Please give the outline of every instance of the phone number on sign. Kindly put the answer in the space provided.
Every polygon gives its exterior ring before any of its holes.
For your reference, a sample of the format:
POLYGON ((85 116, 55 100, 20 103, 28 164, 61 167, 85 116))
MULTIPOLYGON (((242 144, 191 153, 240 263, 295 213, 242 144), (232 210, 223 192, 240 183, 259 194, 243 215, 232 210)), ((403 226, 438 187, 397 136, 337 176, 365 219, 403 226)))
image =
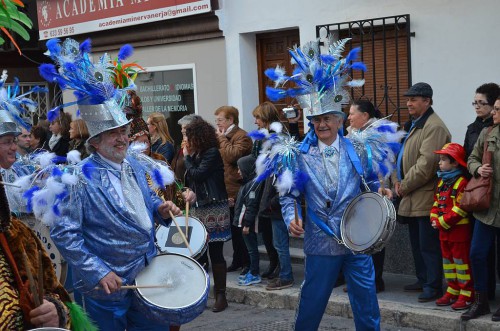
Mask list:
POLYGON ((75 31, 74 27, 66 27, 62 28, 54 29, 50 30, 49 35, 51 37, 57 37, 66 35, 71 34, 73 34, 75 31))

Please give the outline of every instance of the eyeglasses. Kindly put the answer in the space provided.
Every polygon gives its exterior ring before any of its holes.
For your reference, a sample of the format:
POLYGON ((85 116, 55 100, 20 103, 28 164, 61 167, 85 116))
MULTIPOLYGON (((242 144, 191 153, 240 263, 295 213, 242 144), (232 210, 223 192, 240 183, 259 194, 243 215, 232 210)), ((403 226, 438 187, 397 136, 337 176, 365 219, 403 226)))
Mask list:
POLYGON ((473 103, 472 101, 472 106, 475 107, 480 107, 488 105, 488 103, 483 101, 474 101, 473 103))
POLYGON ((1 147, 2 146, 6 146, 10 147, 12 145, 17 144, 18 141, 17 136, 16 138, 10 139, 6 141, 2 142, 0 142, 1 147))
POLYGON ((215 123, 221 123, 226 121, 226 118, 217 118, 216 120, 215 118, 215 123))
POLYGON ((313 124, 319 124, 323 121, 325 124, 329 124, 334 122, 335 118, 334 116, 324 116, 322 117, 316 116, 310 119, 313 124))

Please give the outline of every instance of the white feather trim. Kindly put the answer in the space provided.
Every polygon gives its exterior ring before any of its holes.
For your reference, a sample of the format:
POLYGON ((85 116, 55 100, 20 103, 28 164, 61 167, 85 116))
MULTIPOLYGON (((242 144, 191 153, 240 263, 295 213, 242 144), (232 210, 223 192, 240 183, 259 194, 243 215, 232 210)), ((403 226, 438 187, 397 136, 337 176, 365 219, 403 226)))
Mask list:
POLYGON ((286 194, 290 191, 293 184, 293 173, 288 169, 286 169, 277 179, 275 186, 280 196, 282 196, 286 194))
POLYGON ((72 164, 76 164, 80 162, 81 160, 81 153, 77 150, 72 150, 67 153, 67 159, 68 163, 72 164))
POLYGON ((283 126, 281 122, 274 122, 270 124, 269 129, 277 133, 281 133, 283 128, 283 126))
POLYGON ((72 186, 76 185, 78 181, 78 176, 76 175, 71 174, 67 173, 63 173, 63 174, 61 177, 62 184, 63 183, 72 186))
POLYGON ((31 175, 27 175, 19 178, 12 184, 19 186, 20 186, 20 190, 25 191, 27 191, 31 186, 31 175))
POLYGON ((135 153, 133 152, 141 153, 148 149, 149 147, 147 143, 134 141, 129 147, 130 152, 135 153))
POLYGON ((256 172, 257 176, 258 176, 263 173, 266 167, 265 160, 266 162, 267 155, 262 153, 257 157, 256 164, 256 172))
POLYGON ((56 155, 55 153, 45 152, 36 156, 35 160, 37 160, 42 168, 44 168, 52 164, 52 160, 54 159, 56 155))

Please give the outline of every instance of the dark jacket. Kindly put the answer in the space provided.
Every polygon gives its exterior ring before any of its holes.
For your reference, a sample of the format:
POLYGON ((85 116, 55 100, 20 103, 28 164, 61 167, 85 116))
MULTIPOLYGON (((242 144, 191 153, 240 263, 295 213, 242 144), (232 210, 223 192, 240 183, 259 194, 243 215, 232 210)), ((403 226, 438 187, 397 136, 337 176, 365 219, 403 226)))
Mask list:
POLYGON ((50 149, 50 152, 52 152, 56 154, 57 156, 61 156, 66 157, 67 154, 69 150, 69 145, 70 141, 69 138, 62 136, 59 140, 54 146, 54 148, 50 149))
POLYGON ((482 130, 486 127, 493 126, 493 118, 491 117, 484 121, 481 118, 477 117, 475 121, 469 125, 468 125, 465 137, 464 143, 464 147, 466 154, 466 160, 472 152, 475 144, 482 130))
POLYGON ((196 202, 197 206, 203 206, 213 202, 227 200, 227 194, 224 181, 224 165, 219 150, 215 147, 213 147, 192 157, 188 155, 185 157, 184 162, 186 170, 184 178, 186 186, 193 190, 196 195, 196 202))
POLYGON ((151 147, 153 152, 160 154, 166 159, 169 165, 170 165, 175 154, 175 149, 173 145, 169 142, 167 142, 164 144, 162 144, 162 140, 158 139, 153 143, 151 147))
POLYGON ((89 154, 85 145, 85 141, 81 140, 79 140, 73 139, 75 140, 71 140, 69 144, 69 151, 76 150, 80 152, 81 160, 82 160, 89 156, 89 154))
POLYGON ((260 202, 263 184, 255 182, 255 163, 256 159, 251 155, 248 155, 239 159, 237 163, 242 175, 241 186, 236 200, 233 224, 235 226, 239 226, 239 220, 241 217, 243 206, 245 206, 244 214, 242 218, 242 222, 241 226, 246 227, 253 227, 255 224, 255 219, 258 213, 260 202))

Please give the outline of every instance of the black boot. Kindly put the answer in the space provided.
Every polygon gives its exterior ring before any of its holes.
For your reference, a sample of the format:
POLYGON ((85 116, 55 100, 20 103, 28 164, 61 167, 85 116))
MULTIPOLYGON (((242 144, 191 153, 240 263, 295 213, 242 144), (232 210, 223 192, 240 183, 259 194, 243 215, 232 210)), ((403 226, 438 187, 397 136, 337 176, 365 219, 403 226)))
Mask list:
POLYGON ((214 282, 214 289, 215 303, 212 309, 213 312, 220 312, 224 310, 228 307, 226 296, 226 275, 227 277, 226 268, 226 263, 219 264, 213 264, 212 267, 214 282))
POLYGON ((500 321, 500 307, 492 316, 491 320, 496 322, 499 321, 500 321))
MULTIPOLYGON (((491 313, 490 312, 490 310, 488 300, 488 293, 486 292, 475 292, 475 300, 473 304, 469 309, 469 310, 461 315, 461 320, 467 321, 471 319, 474 319, 480 316, 491 313)), ((499 316, 500 318, 500 313, 499 316)))
POLYGON ((267 278, 271 275, 272 275, 276 268, 277 268, 278 264, 278 262, 270 261, 270 263, 267 270, 263 273, 261 275, 262 278, 267 278))

